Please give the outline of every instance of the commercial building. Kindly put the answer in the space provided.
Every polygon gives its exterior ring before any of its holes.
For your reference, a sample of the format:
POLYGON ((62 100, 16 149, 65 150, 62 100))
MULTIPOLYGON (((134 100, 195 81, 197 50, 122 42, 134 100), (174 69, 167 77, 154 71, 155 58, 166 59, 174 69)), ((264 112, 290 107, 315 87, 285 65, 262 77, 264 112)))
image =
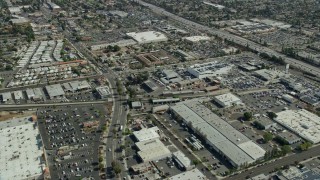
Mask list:
POLYGON ((278 134, 277 135, 277 136, 285 141, 289 144, 294 144, 301 141, 301 138, 300 138, 296 135, 292 133, 287 131, 284 131, 278 134))
MULTIPOLYGON (((286 169, 277 174, 277 179, 286 180, 315 180, 319 179, 320 173, 316 171, 312 170, 314 169, 311 170, 305 167, 301 168, 297 168, 296 166, 290 166, 289 169, 286 169)), ((317 169, 316 167, 315 169, 317 169)))
POLYGON ((312 106, 318 106, 316 105, 320 104, 320 99, 314 96, 305 95, 305 96, 300 97, 300 100, 312 106))
POLYGON ((83 81, 74 81, 66 83, 63 84, 63 86, 66 92, 74 92, 72 93, 79 91, 91 89, 91 87, 89 83, 85 80, 83 81))
POLYGON ((257 127, 264 129, 270 129, 271 127, 275 127, 276 125, 276 123, 268 118, 262 117, 257 119, 254 121, 254 122, 257 127))
POLYGON ((202 80, 197 78, 192 78, 194 79, 189 79, 183 80, 178 82, 177 85, 181 88, 187 87, 188 86, 195 85, 199 84, 203 82, 202 80))
POLYGON ((168 180, 208 180, 208 179, 200 170, 196 169, 192 169, 192 170, 184 172, 181 173, 174 176, 168 178, 168 180))
POLYGON ((62 84, 55 84, 53 85, 49 85, 45 87, 46 90, 50 99, 53 99, 60 98, 64 97, 65 93, 61 85, 62 84))
POLYGON ((142 108, 142 103, 139 101, 134 101, 136 102, 132 102, 131 105, 133 109, 138 109, 142 108))
POLYGON ((136 164, 130 167, 130 171, 131 170, 136 174, 142 174, 147 172, 153 169, 154 167, 152 163, 150 162, 146 162, 144 163, 136 164))
POLYGON ((228 65, 230 64, 222 63, 217 61, 214 61, 210 62, 201 64, 197 64, 190 66, 187 70, 189 73, 196 77, 200 79, 203 79, 207 77, 218 76, 224 74, 226 74, 232 69, 233 65, 228 65))
POLYGON ((24 97, 22 91, 14 91, 13 93, 15 100, 20 100, 24 99, 24 97))
POLYGON ((149 90, 154 91, 158 89, 158 86, 153 82, 149 80, 146 81, 142 84, 149 89, 149 90))
POLYGON ((189 37, 184 37, 183 39, 188 42, 192 43, 196 43, 202 41, 209 41, 212 39, 210 37, 206 36, 191 36, 189 37))
POLYGON ((108 98, 109 97, 111 93, 109 87, 107 86, 99 86, 101 87, 97 87, 96 90, 98 94, 98 95, 101 99, 108 98))
POLYGON ((266 84, 271 83, 276 83, 280 82, 280 78, 285 76, 285 72, 275 70, 261 69, 262 70, 258 70, 254 72, 254 75, 263 80, 266 81, 266 84))
POLYGON ((25 91, 28 99, 31 100, 37 101, 38 100, 42 100, 43 98, 43 94, 41 89, 39 88, 36 88, 32 89, 28 89, 25 91))
POLYGON ((165 104, 165 105, 156 106, 152 108, 152 113, 159 113, 167 111, 169 108, 169 106, 165 104))
POLYGON ((190 100, 188 101, 180 102, 170 108, 175 117, 179 120, 181 120, 186 124, 198 134, 205 139, 208 145, 209 145, 224 157, 235 167, 239 167, 243 165, 247 165, 252 163, 264 157, 265 151, 263 149, 234 128, 228 123, 215 114, 198 101, 194 100, 190 100))
POLYGON ((54 12, 59 12, 61 9, 61 7, 56 4, 52 2, 47 2, 47 4, 48 4, 50 9, 54 12))
POLYGON ((241 99, 231 93, 229 93, 220 95, 214 97, 214 101, 216 102, 223 107, 230 107, 234 105, 238 105, 243 103, 242 102, 241 99))
POLYGON ((157 139, 161 136, 159 136, 159 131, 158 127, 154 126, 156 127, 148 128, 141 129, 140 131, 134 131, 133 134, 135 138, 138 142, 141 142, 151 140, 157 139))
POLYGON ((45 169, 45 164, 41 163, 45 161, 42 158, 43 151, 42 142, 37 126, 34 122, 30 121, 31 117, 24 117, 0 122, 0 134, 1 138, 0 145, 1 149, 0 162, 0 178, 5 180, 10 179, 44 179, 40 177, 45 169))
POLYGON ((162 75, 163 73, 164 77, 160 78, 161 82, 162 82, 167 85, 171 83, 177 83, 181 81, 182 81, 182 79, 179 75, 179 74, 172 70, 168 70, 166 69, 162 71, 162 75))
POLYGON ((21 14, 21 8, 19 7, 9 7, 8 9, 11 15, 16 15, 21 14))
POLYGON ((175 51, 175 54, 181 57, 182 59, 187 61, 195 59, 195 57, 188 53, 179 49, 175 51))
POLYGON ((180 98, 167 98, 165 99, 153 99, 152 102, 154 104, 160 104, 173 103, 181 101, 180 100, 180 98))
POLYGON ((148 31, 146 32, 141 32, 137 33, 135 32, 127 33, 126 35, 130 37, 136 41, 140 44, 151 43, 156 42, 160 42, 167 41, 168 39, 165 35, 159 32, 153 31, 148 31))
POLYGON ((139 150, 138 153, 139 157, 141 158, 143 162, 160 160, 171 156, 171 153, 169 149, 158 139, 151 139, 153 140, 148 140, 140 142, 137 142, 136 145, 139 150))
POLYGON ((288 102, 291 103, 293 103, 297 100, 295 98, 288 94, 284 94, 283 96, 282 94, 282 99, 283 99, 288 102))
POLYGON ((302 109, 298 110, 288 110, 277 113, 277 117, 274 120, 290 130, 294 132, 304 139, 311 142, 315 144, 320 142, 320 117, 306 110, 302 109))
POLYGON ((139 61, 144 65, 148 67, 153 66, 158 66, 163 64, 164 62, 157 58, 151 54, 147 53, 148 54, 141 54, 136 56, 137 60, 139 61))
POLYGON ((12 101, 12 96, 11 92, 6 92, 1 94, 2 98, 2 102, 6 103, 7 102, 12 101))
POLYGON ((176 151, 178 152, 174 152, 172 155, 173 158, 177 164, 179 168, 183 170, 188 170, 186 171, 193 169, 195 167, 190 159, 186 156, 180 151, 176 151))
POLYGON ((11 19, 10 21, 13 25, 20 26, 25 26, 30 25, 30 20, 26 18, 22 17, 21 17, 17 19, 11 19))

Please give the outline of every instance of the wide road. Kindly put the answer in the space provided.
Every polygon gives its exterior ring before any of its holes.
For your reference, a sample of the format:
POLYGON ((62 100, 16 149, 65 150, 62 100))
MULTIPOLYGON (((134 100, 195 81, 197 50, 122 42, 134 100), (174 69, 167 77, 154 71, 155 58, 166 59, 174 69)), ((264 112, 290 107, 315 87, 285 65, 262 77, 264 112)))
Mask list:
MULTIPOLYGON (((107 165, 106 174, 109 175, 112 173, 111 163, 113 160, 117 161, 120 163, 117 159, 121 157, 122 153, 117 150, 120 148, 121 143, 119 143, 119 142, 121 138, 116 138, 116 134, 118 134, 118 136, 122 137, 122 131, 118 131, 119 127, 121 126, 125 127, 127 119, 127 106, 126 104, 127 100, 126 96, 118 94, 117 91, 116 85, 117 75, 110 71, 108 74, 108 78, 110 85, 110 86, 113 90, 113 97, 114 103, 112 119, 109 129, 107 143, 106 141, 106 146, 108 149, 106 153, 106 159, 107 165), (111 151, 108 150, 110 149, 111 151)), ((127 175, 126 174, 123 167, 123 170, 121 174, 120 173, 120 177, 124 177, 127 175)), ((106 177, 109 178, 111 177, 106 177)))
POLYGON ((320 146, 317 146, 312 148, 307 151, 304 151, 304 152, 291 155, 284 157, 281 159, 279 159, 274 162, 269 163, 262 166, 253 168, 247 171, 237 175, 231 177, 225 178, 228 180, 232 180, 237 179, 241 180, 242 179, 246 179, 247 176, 253 177, 262 173, 267 174, 275 169, 276 167, 279 168, 282 166, 293 164, 297 161, 299 162, 312 157, 319 156, 320 154, 320 146))
POLYGON ((171 13, 162 8, 156 6, 152 4, 139 0, 134 0, 138 3, 150 9, 154 12, 158 14, 167 16, 171 19, 183 24, 191 29, 195 29, 204 32, 215 35, 223 39, 226 39, 244 47, 247 47, 251 49, 260 53, 265 53, 271 56, 275 55, 274 56, 283 58, 285 62, 303 71, 309 72, 319 77, 320 77, 320 68, 316 67, 293 58, 287 57, 287 56, 276 51, 251 41, 241 37, 231 34, 228 32, 218 29, 208 27, 183 18, 174 14, 171 13))
POLYGON ((55 103, 37 104, 23 104, 19 105, 15 104, 13 105, 5 104, 1 104, 0 106, 0 110, 9 110, 24 109, 35 108, 39 107, 56 106, 80 105, 91 104, 103 104, 107 102, 105 101, 87 101, 85 102, 75 102, 59 103, 55 103))

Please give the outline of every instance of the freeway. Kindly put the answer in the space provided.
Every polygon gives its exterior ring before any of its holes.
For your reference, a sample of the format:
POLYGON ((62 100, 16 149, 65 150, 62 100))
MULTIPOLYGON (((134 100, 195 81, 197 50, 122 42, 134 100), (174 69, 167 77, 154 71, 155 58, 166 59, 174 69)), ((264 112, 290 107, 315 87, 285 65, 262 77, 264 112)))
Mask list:
POLYGON ((320 154, 320 146, 316 146, 306 151, 299 153, 290 155, 282 158, 270 163, 264 165, 259 167, 251 168, 250 170, 237 175, 226 178, 226 180, 242 179, 246 179, 247 176, 253 177, 262 173, 267 174, 274 170, 276 167, 279 168, 282 166, 293 164, 297 161, 299 162, 307 159, 312 157, 319 156, 320 154))
POLYGON ((196 29, 203 32, 209 33, 221 38, 222 39, 226 39, 244 47, 247 47, 251 49, 260 53, 265 53, 271 56, 281 57, 287 63, 303 71, 305 71, 313 74, 319 77, 320 77, 320 70, 319 68, 292 58, 288 57, 287 56, 276 51, 258 44, 246 39, 229 33, 225 31, 208 27, 189 20, 183 18, 167 11, 164 9, 140 0, 136 0, 136 2, 150 9, 155 13, 162 15, 164 15, 178 22, 190 27, 191 28, 196 29))
POLYGON ((55 106, 60 106, 77 105, 82 104, 80 105, 91 104, 103 104, 107 102, 105 101, 88 101, 84 102, 75 102, 59 103, 55 103, 37 104, 29 104, 15 105, 17 104, 11 105, 6 104, 4 105, 0 105, 0 110, 12 110, 23 109, 36 108, 40 107, 55 106))

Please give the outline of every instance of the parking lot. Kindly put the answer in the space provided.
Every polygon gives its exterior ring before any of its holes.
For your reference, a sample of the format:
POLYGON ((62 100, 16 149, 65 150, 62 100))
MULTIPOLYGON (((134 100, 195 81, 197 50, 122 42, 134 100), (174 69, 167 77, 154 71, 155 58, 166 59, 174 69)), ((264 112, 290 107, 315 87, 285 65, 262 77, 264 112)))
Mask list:
MULTIPOLYGON (((205 171, 212 170, 217 174, 221 175, 231 167, 231 165, 221 157, 218 153, 206 146, 205 142, 202 141, 191 129, 187 128, 185 124, 181 123, 180 123, 171 117, 170 114, 166 113, 162 116, 165 124, 167 124, 176 135, 183 141, 185 141, 185 138, 189 138, 192 134, 196 136, 201 142, 204 147, 203 149, 199 150, 195 150, 193 151, 201 160, 207 164, 209 166, 205 169, 201 169, 201 171, 205 171)), ((186 144, 188 144, 187 141, 186 144)))
POLYGON ((46 155, 49 163, 51 178, 56 179, 73 179, 83 177, 94 177, 95 179, 99 179, 98 168, 98 150, 100 139, 101 129, 101 124, 107 117, 103 106, 94 105, 88 106, 71 106, 51 108, 52 107, 42 108, 37 111, 38 116, 39 128, 46 151, 46 155))

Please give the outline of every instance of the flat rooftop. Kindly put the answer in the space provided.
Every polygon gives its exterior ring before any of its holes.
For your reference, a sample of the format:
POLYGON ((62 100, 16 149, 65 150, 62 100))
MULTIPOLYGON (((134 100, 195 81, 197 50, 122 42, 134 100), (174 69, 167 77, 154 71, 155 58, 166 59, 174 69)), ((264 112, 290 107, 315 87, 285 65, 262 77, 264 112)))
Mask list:
POLYGON ((313 143, 319 143, 320 141, 320 117, 306 110, 302 109, 300 110, 288 110, 277 113, 277 118, 273 119, 276 121, 289 129, 297 134, 301 137, 313 143))
POLYGON ((38 129, 34 122, 29 121, 30 117, 19 118, 0 122, 0 134, 1 138, 0 145, 1 149, 0 158, 0 179, 24 179, 32 177, 36 177, 42 174, 45 165, 41 164, 42 148, 42 143, 38 129))
POLYGON ((244 135, 238 131, 225 121, 211 111, 198 101, 185 101, 176 104, 175 106, 171 106, 171 109, 175 112, 181 117, 189 124, 195 129, 198 129, 200 133, 205 135, 208 142, 209 142, 218 149, 224 154, 232 161, 239 166, 245 163, 251 163, 256 160, 263 157, 265 152, 261 147, 254 143, 244 135))
POLYGON ((185 37, 184 39, 191 42, 207 41, 211 40, 211 38, 207 36, 192 36, 188 37, 185 37))
POLYGON ((231 93, 226 93, 228 94, 224 94, 216 96, 214 98, 222 103, 226 104, 230 104, 234 103, 239 104, 237 103, 241 102, 241 99, 233 94, 231 93))
POLYGON ((151 139, 153 140, 149 140, 141 142, 137 142, 136 145, 140 151, 138 151, 138 154, 144 162, 147 161, 151 161, 155 159, 160 159, 166 157, 171 156, 171 153, 169 149, 158 139, 151 139))
POLYGON ((208 180, 208 179, 202 172, 197 169, 192 169, 194 170, 187 171, 168 178, 170 180, 208 180))
POLYGON ((141 44, 144 43, 159 42, 163 41, 167 41, 168 39, 165 35, 159 32, 153 31, 148 31, 144 32, 135 32, 127 33, 127 37, 128 36, 132 38, 136 41, 141 44))
POLYGON ((148 140, 155 139, 160 137, 158 133, 156 131, 160 129, 150 128, 146 128, 144 129, 139 130, 141 131, 137 131, 133 132, 133 134, 139 142, 145 141, 148 140))
POLYGON ((51 98, 59 96, 61 96, 65 95, 65 93, 61 85, 62 84, 55 84, 53 85, 49 85, 45 87, 48 93, 48 94, 50 97, 51 98))

